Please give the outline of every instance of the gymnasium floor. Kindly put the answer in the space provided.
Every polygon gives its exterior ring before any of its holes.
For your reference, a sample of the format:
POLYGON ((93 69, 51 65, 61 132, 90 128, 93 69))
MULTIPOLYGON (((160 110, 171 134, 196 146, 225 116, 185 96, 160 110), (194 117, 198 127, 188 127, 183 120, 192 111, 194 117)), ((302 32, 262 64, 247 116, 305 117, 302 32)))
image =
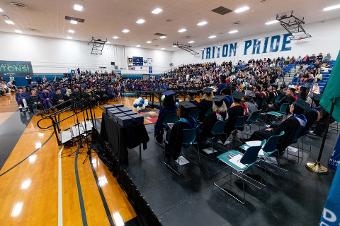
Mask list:
MULTIPOLYGON (((53 129, 42 130, 37 127, 37 121, 41 118, 36 116, 32 118, 28 115, 18 112, 13 96, 0 97, 0 186, 0 225, 35 225, 68 225, 73 226, 82 225, 82 219, 75 174, 75 156, 76 146, 69 148, 58 146, 57 141, 53 133, 53 129)), ((92 164, 97 175, 115 225, 135 225, 136 215, 126 196, 111 173, 96 155, 92 153, 92 164)), ((90 163, 88 159, 82 164, 87 155, 84 147, 79 150, 78 169, 86 217, 88 225, 110 225, 92 172, 90 163)), ((73 117, 61 124, 62 129, 68 128, 76 121, 73 117)), ((101 117, 101 108, 96 108, 96 115, 101 117)), ((124 104, 129 104, 132 100, 123 100, 124 104)), ((61 118, 66 117, 66 113, 62 114, 61 118)))
MULTIPOLYGON (((303 163, 297 164, 293 161, 285 162, 285 167, 289 168, 289 174, 282 176, 265 176, 269 185, 266 192, 251 193, 248 204, 243 206, 216 190, 212 184, 222 170, 210 161, 203 160, 205 171, 191 166, 185 173, 186 177, 177 177, 162 165, 162 150, 155 142, 152 135, 154 126, 150 125, 146 127, 149 133, 150 139, 147 151, 143 152, 143 160, 139 161, 137 152, 131 155, 130 167, 127 169, 133 180, 164 225, 175 226, 202 225, 255 225, 254 222, 261 222, 261 226, 268 225, 317 225, 333 174, 320 176, 308 172, 304 167, 304 162, 316 159, 321 139, 308 139, 304 142, 312 145, 312 152, 306 155, 303 163)), ((42 130, 37 127, 37 121, 41 118, 36 116, 32 118, 27 115, 18 112, 13 96, 0 97, 0 203, 0 225, 67 225, 74 226, 83 225, 75 172, 75 159, 76 146, 69 148, 58 146, 57 142, 52 129, 42 130), (31 156, 22 162, 27 156, 31 156)), ((111 173, 96 155, 92 153, 92 164, 97 175, 115 225, 136 225, 136 213, 124 193, 111 173)), ((109 225, 109 221, 98 190, 89 160, 83 162, 86 158, 86 147, 79 149, 79 156, 77 162, 86 218, 88 225, 109 225)), ((337 136, 334 130, 329 135, 322 164, 327 164, 337 136)), ((70 118, 61 124, 62 129, 68 128, 75 123, 75 118, 70 118)), ((145 123, 149 124, 155 122, 155 114, 146 113, 145 123)), ((133 98, 123 98, 120 102, 128 106, 132 105, 133 98)), ((102 111, 99 107, 95 109, 97 118, 101 116, 102 111)), ((67 112, 60 117, 67 117, 67 112)))

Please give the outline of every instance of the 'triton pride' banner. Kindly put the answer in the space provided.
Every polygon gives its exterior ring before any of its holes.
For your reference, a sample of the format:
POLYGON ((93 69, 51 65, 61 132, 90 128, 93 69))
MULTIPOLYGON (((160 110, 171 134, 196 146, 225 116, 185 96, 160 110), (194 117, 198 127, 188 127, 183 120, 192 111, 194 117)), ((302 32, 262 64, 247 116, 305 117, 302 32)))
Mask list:
POLYGON ((32 74, 33 72, 32 65, 30 61, 4 61, 0 60, 0 74, 2 74, 13 73, 18 75, 22 74, 26 75, 27 74, 32 74))
POLYGON ((291 41, 290 36, 292 35, 288 34, 281 34, 247 40, 240 42, 225 43, 225 44, 207 47, 201 50, 201 59, 214 59, 219 58, 234 57, 238 54, 247 55, 253 55, 258 54, 280 52, 291 51, 292 47, 291 46, 291 41))

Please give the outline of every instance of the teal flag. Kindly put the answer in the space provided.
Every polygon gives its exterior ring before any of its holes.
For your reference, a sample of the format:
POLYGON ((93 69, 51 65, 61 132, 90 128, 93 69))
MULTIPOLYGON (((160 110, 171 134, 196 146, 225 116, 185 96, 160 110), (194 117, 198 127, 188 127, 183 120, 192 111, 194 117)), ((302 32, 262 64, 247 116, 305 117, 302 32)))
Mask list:
POLYGON ((338 122, 340 122, 340 71, 340 50, 334 67, 333 68, 330 76, 323 94, 320 102, 321 106, 328 112, 330 112, 332 101, 332 99, 336 98, 336 100, 333 115, 332 115, 334 119, 338 122))

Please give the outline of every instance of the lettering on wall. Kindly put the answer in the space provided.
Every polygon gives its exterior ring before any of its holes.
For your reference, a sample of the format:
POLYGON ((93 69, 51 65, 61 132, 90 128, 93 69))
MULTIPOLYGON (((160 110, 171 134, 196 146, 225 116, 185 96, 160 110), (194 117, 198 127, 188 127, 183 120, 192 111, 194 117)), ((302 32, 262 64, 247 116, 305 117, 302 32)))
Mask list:
POLYGON ((33 73, 31 61, 4 61, 0 60, 0 73, 3 74, 9 73, 20 74, 31 74, 33 73))
POLYGON ((286 34, 269 36, 263 38, 246 40, 242 42, 227 43, 220 46, 212 46, 202 49, 201 54, 201 59, 212 59, 219 58, 234 57, 237 53, 245 55, 253 55, 267 53, 280 52, 287 51, 291 51, 292 47, 290 46, 291 42, 290 37, 289 39, 290 34, 286 34))

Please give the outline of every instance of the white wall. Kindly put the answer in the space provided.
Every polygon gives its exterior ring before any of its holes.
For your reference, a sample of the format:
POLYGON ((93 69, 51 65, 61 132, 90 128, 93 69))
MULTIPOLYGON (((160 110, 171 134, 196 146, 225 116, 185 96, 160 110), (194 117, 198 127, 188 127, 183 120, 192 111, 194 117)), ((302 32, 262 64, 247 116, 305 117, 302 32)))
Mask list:
POLYGON ((207 62, 215 62, 219 63, 230 60, 234 62, 241 60, 258 59, 267 57, 271 58, 276 57, 297 56, 304 56, 307 54, 318 54, 321 52, 325 54, 330 53, 333 59, 335 60, 340 49, 340 19, 336 19, 320 23, 310 24, 304 26, 307 32, 311 34, 311 38, 298 41, 292 41, 290 45, 291 47, 291 51, 280 52, 261 54, 253 54, 243 55, 244 43, 245 40, 256 39, 261 39, 263 44, 264 37, 287 33, 283 29, 272 33, 253 36, 236 40, 228 40, 215 44, 209 45, 209 47, 214 46, 221 46, 227 43, 231 43, 238 42, 238 48, 237 46, 236 56, 211 59, 202 59, 201 50, 207 46, 201 46, 194 49, 201 54, 197 56, 194 56, 182 50, 179 50, 174 53, 172 61, 175 66, 192 63, 207 62))
MULTIPOLYGON (((100 70, 99 67, 107 67, 108 72, 114 68, 109 64, 114 61, 119 68, 123 68, 122 73, 138 73, 137 71, 127 71, 127 57, 138 56, 153 59, 153 73, 160 73, 169 70, 169 64, 172 58, 172 52, 159 50, 154 50, 139 48, 126 47, 122 46, 106 45, 102 55, 91 55, 91 47, 87 42, 83 42, 71 40, 56 39, 31 36, 7 33, 0 32, 0 41, 1 45, 0 54, 0 60, 19 61, 31 61, 32 63, 34 73, 64 73, 79 67, 83 70, 87 69, 93 71, 100 70)), ((144 71, 140 71, 139 73, 146 73, 144 71)))

